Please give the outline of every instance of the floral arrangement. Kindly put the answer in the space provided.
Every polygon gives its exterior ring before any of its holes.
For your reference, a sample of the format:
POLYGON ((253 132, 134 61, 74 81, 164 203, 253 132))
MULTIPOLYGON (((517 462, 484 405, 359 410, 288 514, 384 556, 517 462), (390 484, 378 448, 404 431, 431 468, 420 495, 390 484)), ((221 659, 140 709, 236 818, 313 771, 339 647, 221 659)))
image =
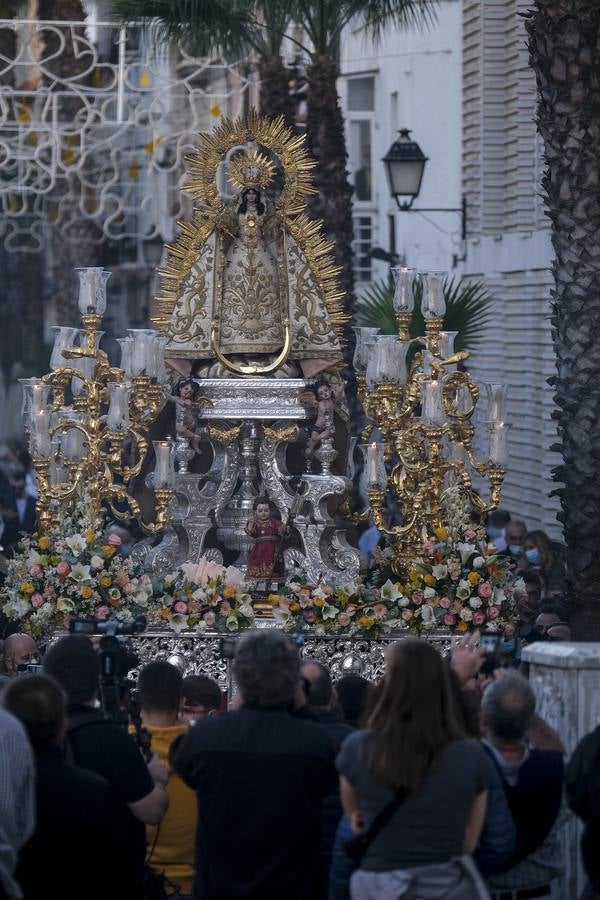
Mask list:
POLYGON ((78 499, 72 513, 63 515, 56 528, 43 535, 36 534, 22 538, 19 550, 9 562, 7 575, 0 597, 1 610, 10 619, 19 620, 21 629, 35 635, 45 634, 51 627, 67 627, 72 617, 105 619, 113 616, 123 621, 131 621, 135 616, 145 613, 154 589, 152 580, 133 560, 118 555, 122 539, 116 534, 104 534, 102 520, 94 514, 89 498, 83 493, 78 499))
POLYGON ((149 624, 167 626, 177 633, 185 630, 226 632, 234 633, 254 626, 254 614, 250 596, 243 588, 243 572, 231 566, 226 568, 203 557, 198 564, 187 563, 164 577, 160 590, 156 592, 148 613, 149 624))
POLYGON ((278 593, 270 596, 275 617, 288 631, 357 635, 375 637, 394 630, 405 630, 416 634, 439 627, 462 633, 478 628, 499 632, 508 638, 514 636, 517 618, 516 594, 525 592, 524 582, 511 573, 509 558, 499 557, 495 547, 487 543, 484 528, 464 523, 466 515, 459 499, 450 492, 446 498, 448 527, 436 529, 433 539, 423 545, 421 554, 411 562, 405 581, 396 580, 388 566, 385 552, 378 560, 379 569, 373 572, 369 579, 342 586, 323 585, 311 587, 300 580, 293 580, 278 593))
POLYGON ((317 635, 329 634, 360 635, 367 637, 378 637, 383 630, 392 630, 392 619, 388 606, 379 602, 379 590, 363 580, 336 586, 325 584, 310 586, 303 579, 295 578, 281 588, 279 593, 269 595, 274 617, 285 630, 295 632, 311 632, 317 635))

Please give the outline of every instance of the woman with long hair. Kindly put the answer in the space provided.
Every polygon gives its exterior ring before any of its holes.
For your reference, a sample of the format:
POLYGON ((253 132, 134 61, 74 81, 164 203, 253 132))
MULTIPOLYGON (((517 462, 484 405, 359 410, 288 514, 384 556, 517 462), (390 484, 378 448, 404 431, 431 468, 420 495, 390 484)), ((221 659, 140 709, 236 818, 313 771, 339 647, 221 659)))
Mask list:
POLYGON ((535 530, 528 533, 525 540, 525 558, 527 562, 527 569, 538 573, 541 579, 545 595, 557 592, 561 593, 565 590, 566 578, 565 565, 560 550, 560 545, 552 541, 543 530, 535 530))
POLYGON ((466 737, 446 662, 429 643, 412 638, 396 642, 389 650, 386 672, 366 722, 366 730, 355 733, 344 742, 337 761, 342 802, 356 835, 361 833, 368 844, 351 882, 351 900, 398 900, 404 896, 448 900, 475 900, 489 895, 470 855, 476 846, 485 816, 488 785, 494 780, 490 763, 477 741, 466 737))

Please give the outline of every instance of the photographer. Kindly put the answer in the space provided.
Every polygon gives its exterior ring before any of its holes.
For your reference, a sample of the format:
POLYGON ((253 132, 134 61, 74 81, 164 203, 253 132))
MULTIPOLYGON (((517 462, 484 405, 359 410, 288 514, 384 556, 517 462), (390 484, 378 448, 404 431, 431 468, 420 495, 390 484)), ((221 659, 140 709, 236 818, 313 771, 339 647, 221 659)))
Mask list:
POLYGON ((69 726, 66 737, 67 757, 78 765, 96 772, 107 779, 125 811, 128 854, 120 882, 115 888, 124 900, 141 900, 143 893, 143 876, 146 847, 145 824, 154 825, 160 822, 168 806, 168 797, 164 787, 167 781, 167 771, 156 755, 146 765, 134 741, 122 728, 105 718, 102 711, 95 706, 99 688, 100 665, 98 657, 89 639, 82 635, 70 635, 57 642, 47 653, 44 660, 44 672, 54 678, 67 693, 69 726))

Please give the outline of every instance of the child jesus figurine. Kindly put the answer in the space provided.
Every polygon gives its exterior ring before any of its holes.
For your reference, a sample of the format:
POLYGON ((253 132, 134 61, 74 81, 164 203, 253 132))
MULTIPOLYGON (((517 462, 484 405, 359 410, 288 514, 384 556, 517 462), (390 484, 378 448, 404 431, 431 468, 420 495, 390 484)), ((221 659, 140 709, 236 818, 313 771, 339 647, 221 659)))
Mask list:
POLYGON ((253 504, 253 514, 248 521, 245 528, 246 533, 255 539, 255 543, 249 555, 246 572, 247 578, 260 580, 269 579, 275 580, 284 578, 284 563, 281 551, 281 540, 285 527, 280 519, 274 515, 271 501, 266 497, 258 497, 253 504))

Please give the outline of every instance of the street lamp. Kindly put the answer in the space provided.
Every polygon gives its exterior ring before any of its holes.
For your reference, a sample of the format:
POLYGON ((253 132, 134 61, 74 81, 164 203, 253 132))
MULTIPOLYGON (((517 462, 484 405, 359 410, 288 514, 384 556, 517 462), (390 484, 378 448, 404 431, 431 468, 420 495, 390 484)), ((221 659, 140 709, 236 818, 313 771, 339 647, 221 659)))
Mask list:
POLYGON ((392 145, 383 159, 390 192, 396 201, 398 208, 404 211, 408 211, 420 191, 421 183, 427 158, 417 143, 410 139, 410 130, 402 128, 399 132, 399 137, 392 145), (401 201, 399 197, 404 197, 409 199, 401 201))
MULTIPOLYGON (((466 241, 467 233, 467 213, 466 196, 462 197, 460 208, 428 208, 414 209, 412 205, 415 199, 419 194, 425 166, 428 160, 418 144, 410 138, 410 129, 401 129, 397 140, 391 146, 383 160, 390 192, 394 198, 399 210, 405 212, 447 212, 458 213, 461 217, 461 232, 462 242, 466 241)), ((454 265, 465 260, 466 256, 460 257, 454 254, 454 265)))

